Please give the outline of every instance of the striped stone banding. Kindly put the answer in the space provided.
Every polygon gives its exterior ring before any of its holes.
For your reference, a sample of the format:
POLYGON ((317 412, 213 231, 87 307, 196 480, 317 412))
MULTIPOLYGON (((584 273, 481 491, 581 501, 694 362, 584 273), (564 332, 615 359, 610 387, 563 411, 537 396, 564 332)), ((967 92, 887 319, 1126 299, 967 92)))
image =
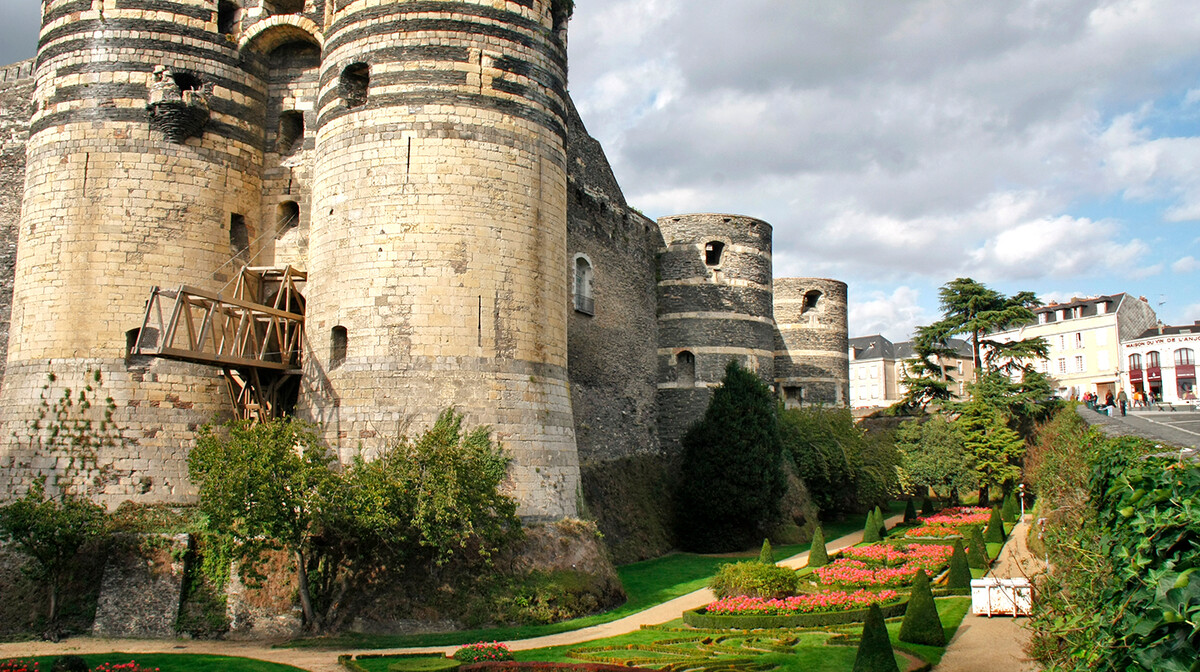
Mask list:
MULTIPOLYGON (((353 108, 334 106, 319 117, 318 129, 324 128, 328 124, 344 116, 365 110, 384 108, 403 108, 422 105, 441 105, 482 109, 521 118, 546 128, 565 141, 566 129, 561 120, 532 107, 510 100, 506 100, 484 95, 468 95, 445 92, 422 91, 403 94, 372 94, 364 106, 353 108)), ((419 126, 422 122, 414 119, 414 126, 419 126)))
POLYGON ((710 320, 723 321, 721 320, 749 321, 772 325, 774 324, 771 318, 737 313, 713 312, 692 311, 691 312, 666 313, 659 316, 659 320, 683 320, 687 319, 710 320))

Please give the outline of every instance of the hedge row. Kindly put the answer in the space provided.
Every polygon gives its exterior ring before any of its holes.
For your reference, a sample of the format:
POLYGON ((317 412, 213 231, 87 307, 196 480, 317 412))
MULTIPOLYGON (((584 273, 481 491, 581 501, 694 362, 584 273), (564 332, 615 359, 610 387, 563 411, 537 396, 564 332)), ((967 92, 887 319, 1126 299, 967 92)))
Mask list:
POLYGON ((504 672, 518 670, 536 672, 626 672, 642 670, 649 672, 655 671, 630 666, 593 663, 533 662, 503 661, 488 661, 463 665, 459 668, 459 672, 504 672))
MULTIPOLYGON (((725 629, 768 629, 829 626, 861 622, 867 617, 867 609, 788 615, 708 615, 703 607, 685 612, 682 618, 686 624, 698 628, 725 629)), ((907 599, 881 607, 885 619, 902 616, 907 606, 907 599)))

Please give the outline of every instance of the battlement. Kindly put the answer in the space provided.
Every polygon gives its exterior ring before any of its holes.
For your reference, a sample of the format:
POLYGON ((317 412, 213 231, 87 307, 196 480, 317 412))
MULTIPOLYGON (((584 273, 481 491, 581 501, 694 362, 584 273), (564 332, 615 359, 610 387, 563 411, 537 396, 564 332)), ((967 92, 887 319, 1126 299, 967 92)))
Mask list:
POLYGON ((0 68, 0 88, 4 87, 9 84, 32 78, 35 70, 35 59, 29 59, 24 61, 1 67, 0 68))

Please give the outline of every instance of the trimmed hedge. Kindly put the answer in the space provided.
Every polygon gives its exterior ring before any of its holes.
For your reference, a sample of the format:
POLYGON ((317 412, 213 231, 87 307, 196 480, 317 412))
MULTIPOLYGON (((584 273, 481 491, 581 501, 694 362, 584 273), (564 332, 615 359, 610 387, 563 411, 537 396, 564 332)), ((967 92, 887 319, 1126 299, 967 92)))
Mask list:
POLYGON ((923 570, 917 569, 910 598, 898 636, 900 641, 924 645, 944 647, 946 643, 944 631, 932 594, 928 577, 923 570))
POLYGON ((539 672, 627 672, 641 670, 648 672, 654 671, 631 666, 599 663, 576 663, 521 661, 489 661, 464 665, 459 668, 459 672, 503 672, 513 670, 521 670, 539 672))
POLYGON ((1001 512, 998 507, 992 507, 990 517, 984 535, 985 542, 996 543, 1003 543, 1005 540, 1005 535, 1001 512))
POLYGON ((865 620, 862 634, 854 665, 853 672, 899 672, 894 653, 881 611, 877 605, 872 605, 865 620))
MULTIPOLYGON (((703 608, 683 612, 684 623, 695 628, 712 629, 739 629, 743 630, 833 626, 861 622, 867 617, 868 609, 785 615, 708 615, 703 608)), ((907 608, 907 599, 880 607, 885 619, 902 616, 907 608)))
POLYGON ((967 550, 968 563, 971 568, 982 569, 986 569, 990 567, 990 560, 980 528, 976 525, 965 526, 967 531, 966 536, 968 541, 967 550))
POLYGON ((827 552, 825 539, 822 527, 818 525, 814 534, 807 563, 807 567, 822 567, 829 563, 829 557, 827 552))
POLYGON ((782 598, 794 594, 798 586, 799 578, 795 571, 789 568, 757 561, 745 561, 722 565, 708 585, 719 598, 737 595, 766 598, 782 598))
POLYGON ((905 523, 909 523, 917 520, 917 514, 913 499, 908 499, 906 504, 903 521, 905 523))
POLYGON ((947 578, 947 588, 952 589, 965 589, 969 592, 970 586, 970 582, 973 577, 970 571, 968 559, 961 540, 955 540, 954 549, 950 562, 947 578))
POLYGON ((874 511, 869 511, 864 524, 864 529, 862 538, 862 542, 867 543, 872 543, 880 541, 881 537, 879 532, 880 522, 876 519, 874 511))

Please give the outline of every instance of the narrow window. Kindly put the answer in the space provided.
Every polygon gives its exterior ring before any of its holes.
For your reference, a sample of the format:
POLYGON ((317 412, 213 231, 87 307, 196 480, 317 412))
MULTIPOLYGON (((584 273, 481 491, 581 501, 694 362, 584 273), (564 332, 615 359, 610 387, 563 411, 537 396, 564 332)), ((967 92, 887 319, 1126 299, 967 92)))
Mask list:
POLYGON ((594 315, 593 278, 592 266, 583 256, 576 257, 574 292, 574 306, 576 311, 589 315, 594 315))
POLYGON ((233 34, 237 21, 237 16, 239 9, 237 5, 226 0, 221 0, 218 5, 217 24, 218 32, 222 34, 233 34))
POLYGON ((676 357, 677 366, 676 379, 677 383, 681 386, 691 387, 695 385, 695 358, 692 352, 686 351, 680 351, 676 357))
POLYGON ((709 266, 716 266, 720 265, 724 247, 724 243, 717 241, 711 241, 705 245, 705 263, 709 266))
POLYGON ((249 236, 244 215, 233 213, 230 219, 229 240, 231 253, 236 256, 244 256, 249 246, 249 236))
POLYGON ((785 408, 794 408, 802 406, 804 393, 803 388, 799 386, 783 386, 785 408))
POLYGON ((1140 354, 1133 354, 1129 356, 1129 370, 1134 371, 1140 371, 1142 368, 1142 358, 1140 354))
POLYGON ((353 63, 345 68, 342 72, 339 83, 339 91, 348 108, 360 107, 366 104, 370 81, 369 65, 363 63, 353 63))
POLYGON ((279 154, 288 155, 300 148, 303 144, 305 127, 303 114, 298 111, 290 110, 282 113, 278 124, 276 150, 279 154))
POLYGON ((1174 354, 1175 359, 1175 363, 1177 366, 1182 365, 1186 366, 1195 364, 1194 359, 1194 351, 1189 348, 1182 348, 1176 350, 1174 354))
POLYGON ((170 76, 181 92, 191 91, 195 91, 201 88, 202 83, 199 77, 190 73, 184 72, 175 72, 170 76))
POLYGON ((1147 368, 1152 369, 1160 368, 1160 354, 1156 351, 1153 351, 1146 353, 1146 364, 1147 368))
POLYGON ((342 326, 336 326, 332 328, 331 337, 331 346, 329 364, 329 368, 333 369, 337 368, 343 364, 347 356, 348 340, 348 333, 346 328, 342 326))
POLYGON ((304 11, 305 0, 275 0, 275 14, 292 14, 299 13, 304 11))
POLYGON ((280 204, 277 208, 277 232, 281 234, 297 226, 299 222, 300 212, 298 203, 294 201, 287 201, 280 204))
POLYGON ((801 312, 806 313, 819 307, 820 301, 822 294, 819 290, 811 290, 804 295, 801 312))
POLYGON ((139 327, 126 331, 126 358, 134 356, 137 348, 141 330, 139 327))

